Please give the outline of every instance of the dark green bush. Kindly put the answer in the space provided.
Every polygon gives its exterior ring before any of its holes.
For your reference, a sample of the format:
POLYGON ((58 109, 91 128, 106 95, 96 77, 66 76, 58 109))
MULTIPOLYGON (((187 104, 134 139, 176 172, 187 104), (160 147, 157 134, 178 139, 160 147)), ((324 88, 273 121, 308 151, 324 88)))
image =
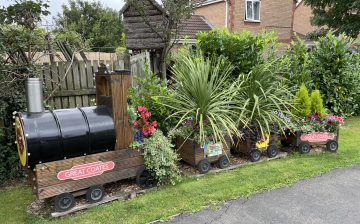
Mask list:
POLYGON ((352 40, 344 35, 336 36, 329 32, 326 36, 322 37, 315 43, 315 47, 311 55, 310 69, 314 87, 322 92, 325 107, 333 113, 337 115, 347 116, 354 115, 358 110, 359 106, 360 82, 360 78, 358 62, 359 58, 356 54, 352 53, 350 49, 352 42, 352 40))
POLYGON ((248 31, 244 31, 240 33, 234 32, 230 32, 226 29, 222 30, 217 29, 206 33, 199 33, 197 36, 198 43, 196 48, 201 50, 206 57, 224 57, 225 60, 235 66, 232 77, 236 80, 240 73, 248 74, 254 66, 264 61, 264 56, 272 56, 274 51, 268 51, 275 45, 276 39, 274 33, 263 33, 255 35, 248 31))
POLYGON ((309 88, 313 87, 312 86, 310 68, 309 70, 310 60, 310 56, 307 50, 306 45, 304 41, 297 37, 297 41, 290 44, 285 51, 281 59, 281 65, 284 70, 285 79, 286 77, 289 82, 289 86, 292 86, 294 90, 299 88, 303 83, 309 88))

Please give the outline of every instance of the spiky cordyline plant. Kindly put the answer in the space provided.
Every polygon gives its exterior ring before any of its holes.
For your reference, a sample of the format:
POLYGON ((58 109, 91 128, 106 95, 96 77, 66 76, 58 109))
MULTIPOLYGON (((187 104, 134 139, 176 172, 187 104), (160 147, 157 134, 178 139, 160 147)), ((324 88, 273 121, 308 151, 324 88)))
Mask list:
POLYGON ((239 93, 238 97, 240 101, 247 100, 246 110, 244 112, 245 122, 238 122, 244 127, 251 127, 256 129, 261 132, 262 136, 273 131, 274 124, 281 131, 285 128, 290 128, 291 124, 284 119, 278 116, 279 113, 274 112, 280 112, 290 119, 294 117, 290 111, 293 107, 292 102, 293 96, 287 85, 286 86, 284 80, 281 75, 281 68, 278 63, 277 58, 256 66, 253 69, 248 75, 239 75, 239 83, 241 83, 241 88, 239 88, 239 93))
POLYGON ((220 141, 225 142, 225 136, 232 136, 238 134, 238 119, 242 120, 242 114, 245 102, 239 101, 236 97, 238 85, 234 83, 230 85, 227 81, 233 69, 232 65, 225 65, 222 59, 213 60, 202 58, 201 53, 191 54, 187 51, 178 54, 175 60, 175 64, 172 69, 174 77, 175 85, 173 97, 167 99, 166 105, 176 111, 171 116, 178 118, 177 128, 190 119, 199 128, 188 135, 189 138, 195 137, 192 134, 198 133, 198 143, 203 144, 210 139, 216 142, 220 141))

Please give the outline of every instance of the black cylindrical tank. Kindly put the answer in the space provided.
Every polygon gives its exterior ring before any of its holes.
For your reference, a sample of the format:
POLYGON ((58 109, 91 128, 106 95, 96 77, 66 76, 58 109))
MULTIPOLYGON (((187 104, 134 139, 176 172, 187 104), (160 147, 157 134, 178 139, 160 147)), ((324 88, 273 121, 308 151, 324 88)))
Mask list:
POLYGON ((112 117, 111 112, 106 106, 99 106, 95 107, 90 107, 47 111, 40 113, 18 113, 16 120, 16 130, 18 149, 22 166, 28 166, 32 167, 39 163, 49 162, 91 154, 114 150, 116 140, 114 123, 112 117))

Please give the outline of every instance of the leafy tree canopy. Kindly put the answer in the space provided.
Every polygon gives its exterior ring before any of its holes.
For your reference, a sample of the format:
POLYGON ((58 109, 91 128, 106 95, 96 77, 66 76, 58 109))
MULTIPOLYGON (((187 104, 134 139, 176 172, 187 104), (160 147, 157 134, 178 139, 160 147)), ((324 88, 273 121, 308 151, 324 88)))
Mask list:
POLYGON ((305 0, 305 4, 311 7, 314 15, 312 19, 313 24, 320 27, 324 26, 328 29, 333 30, 336 34, 345 33, 349 36, 356 37, 360 34, 360 0, 305 0))
POLYGON ((69 0, 69 6, 65 5, 62 6, 63 12, 54 18, 57 26, 56 31, 65 33, 71 31, 80 35, 86 42, 90 43, 93 51, 115 52, 116 47, 121 46, 121 36, 123 29, 122 22, 117 11, 105 7, 99 2, 94 2, 82 0, 69 0))

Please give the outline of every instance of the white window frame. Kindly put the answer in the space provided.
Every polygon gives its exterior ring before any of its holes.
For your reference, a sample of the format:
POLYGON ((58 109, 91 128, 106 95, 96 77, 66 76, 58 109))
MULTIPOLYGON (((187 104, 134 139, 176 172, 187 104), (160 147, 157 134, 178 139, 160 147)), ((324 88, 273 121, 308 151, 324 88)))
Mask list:
POLYGON ((250 22, 261 22, 261 0, 245 0, 245 21, 250 22), (259 19, 257 20, 254 19, 254 15, 255 15, 254 10, 254 3, 257 2, 259 3, 259 19), (252 8, 252 16, 253 18, 248 18, 248 8, 247 6, 248 2, 251 2, 253 7, 252 8))

